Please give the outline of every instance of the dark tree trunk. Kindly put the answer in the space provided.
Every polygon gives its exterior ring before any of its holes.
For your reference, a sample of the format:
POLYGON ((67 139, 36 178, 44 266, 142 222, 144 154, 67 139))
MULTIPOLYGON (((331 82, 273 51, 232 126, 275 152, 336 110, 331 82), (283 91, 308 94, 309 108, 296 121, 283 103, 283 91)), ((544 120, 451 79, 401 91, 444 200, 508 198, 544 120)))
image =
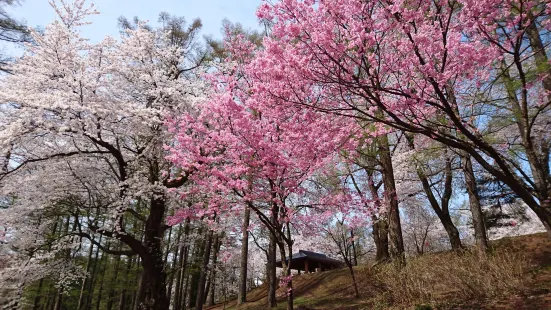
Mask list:
MULTIPOLYGON (((451 160, 448 155, 446 156, 444 178, 444 190, 441 199, 441 203, 439 204, 432 190, 429 179, 425 174, 422 168, 418 166, 416 169, 418 177, 422 184, 423 189, 432 208, 439 218, 447 233, 452 249, 457 250, 462 248, 460 237, 458 230, 452 221, 449 211, 449 204, 452 193, 452 186, 453 176, 451 160)), ((406 133, 406 136, 410 149, 415 149, 413 134, 406 133)))
POLYGON ((43 283, 43 279, 44 278, 40 279, 38 287, 37 295, 34 300, 33 306, 33 310, 38 310, 39 308, 41 298, 41 294, 43 283))
MULTIPOLYGON (((127 286, 131 284, 127 282, 128 278, 125 278, 124 285, 120 293, 119 300, 119 305, 118 309, 120 310, 124 310, 126 306, 126 302, 127 298, 126 299, 127 286)), ((126 268, 126 274, 129 275, 132 268, 132 262, 133 258, 129 256, 127 261, 126 268)))
MULTIPOLYGON (((206 238, 202 237, 196 240, 193 252, 192 258, 193 266, 193 270, 190 275, 188 290, 189 288, 189 302, 190 308, 196 304, 199 285, 200 276, 201 260, 204 255, 204 251, 206 246, 206 238)), ((198 229, 198 236, 202 236, 204 230, 203 226, 198 229)))
POLYGON ((217 268, 216 268, 218 260, 218 254, 222 243, 221 240, 224 237, 220 234, 216 236, 214 247, 213 262, 213 267, 211 271, 211 274, 210 279, 211 285, 210 292, 207 304, 209 306, 211 306, 215 304, 215 300, 216 278, 216 274, 217 268))
MULTIPOLYGON (((106 310, 112 310, 114 304, 116 283, 117 283, 118 278, 119 268, 121 259, 121 255, 116 255, 114 259, 113 272, 110 283, 109 284, 109 289, 107 301, 106 310)), ((122 244, 120 242, 117 247, 117 249, 119 252, 122 248, 122 244)))
POLYGON ((213 231, 209 230, 202 262, 198 288, 197 290, 197 294, 195 306, 196 310, 203 310, 203 305, 205 298, 205 288, 208 270, 208 265, 210 258, 211 246, 212 248, 213 231))
POLYGON ((375 261, 379 263, 380 262, 385 262, 389 261, 390 257, 389 252, 388 231, 387 224, 385 219, 379 218, 372 216, 373 223, 372 228, 372 232, 376 249, 376 254, 375 261))
POLYGON ((190 226, 190 222, 189 217, 186 221, 184 229, 184 245, 180 246, 179 263, 178 269, 176 277, 177 277, 175 292, 174 305, 174 310, 182 310, 182 305, 183 295, 185 295, 185 291, 183 289, 183 285, 187 263, 189 247, 187 244, 190 226))
POLYGON ((50 310, 51 299, 51 295, 49 291, 48 290, 48 294, 46 300, 45 306, 42 308, 45 310, 50 310))
POLYGON ((166 277, 162 245, 163 235, 166 228, 164 224, 165 204, 165 196, 161 193, 156 193, 151 200, 149 216, 147 220, 144 235, 144 245, 147 252, 140 255, 143 269, 142 274, 141 287, 138 297, 139 307, 149 310, 165 310, 169 308, 169 303, 166 292, 166 277))
POLYGON ((181 296, 182 294, 181 300, 182 298, 182 306, 185 310, 186 309, 186 305, 189 303, 188 296, 189 295, 191 290, 190 287, 190 279, 191 277, 189 275, 185 277, 185 283, 183 286, 181 296))
POLYGON ((358 262, 357 259, 357 255, 355 238, 353 229, 350 230, 351 246, 352 246, 351 257, 352 264, 353 266, 357 266, 358 262))
POLYGON ((379 156, 382 169, 382 174, 384 189, 385 200, 388 206, 388 216, 389 234, 392 247, 391 248, 391 252, 395 259, 401 262, 402 264, 405 263, 404 248, 400 218, 395 182, 389 143, 387 135, 379 138, 378 144, 379 148, 379 156))
POLYGON ((248 255, 248 248, 249 234, 248 230, 250 218, 250 209, 246 206, 244 213, 242 228, 242 238, 241 242, 242 244, 241 248, 240 269, 240 275, 238 296, 237 303, 238 305, 242 304, 246 302, 247 284, 248 255))
MULTIPOLYGON (((266 267, 267 267, 268 293, 268 307, 273 308, 277 306, 276 294, 277 288, 276 265, 276 252, 277 254, 276 245, 276 241, 274 236, 270 232, 270 237, 268 249, 268 261, 266 267)), ((276 220, 272 215, 272 221, 276 220)))
MULTIPOLYGON (((102 253, 102 257, 100 263, 100 269, 101 275, 99 280, 100 284, 97 297, 96 304, 96 310, 100 309, 101 302, 103 299, 102 295, 103 291, 104 282, 106 270, 108 266, 107 265, 107 253, 103 252, 105 253, 102 253)), ((109 250, 110 246, 110 242, 107 242, 106 249, 109 250)))
MULTIPOLYGON (((85 292, 88 284, 88 276, 86 276, 83 280, 80 293, 78 302, 77 307, 78 310, 85 306, 84 301, 85 292)), ((94 248, 93 244, 91 244, 89 249, 87 262, 86 271, 87 275, 90 272, 91 262, 92 257, 93 253, 93 248, 94 248)))
MULTIPOLYGON (((100 251, 99 247, 97 247, 95 252, 93 261, 92 270, 90 274, 90 279, 88 282, 87 295, 84 306, 84 309, 91 309, 91 305, 94 291, 95 287, 96 273, 98 262, 99 251, 100 251)), ((100 245, 102 240, 103 235, 100 235, 99 241, 100 245)))
POLYGON ((463 248, 461 241, 459 232, 457 228, 453 222, 449 214, 445 214, 441 217, 439 216, 440 220, 446 231, 449 239, 450 241, 451 248, 454 250, 459 250, 463 248))
MULTIPOLYGON (((182 232, 181 231, 181 227, 179 227, 178 230, 178 234, 175 248, 173 261, 171 270, 168 282, 167 297, 169 304, 172 298, 172 293, 175 274, 175 271, 179 268, 180 260, 179 262, 179 257, 181 237, 182 232)), ((168 266, 168 254, 165 258, 165 265, 168 266)), ((169 249, 169 247, 167 247, 167 252, 169 249)))
POLYGON ((352 264, 350 261, 347 265, 348 268, 350 273, 353 281, 353 285, 355 294, 355 298, 359 298, 360 296, 355 275, 352 264))
POLYGON ((55 304, 53 309, 56 310, 61 310, 62 308, 62 303, 63 297, 62 290, 60 287, 57 291, 57 296, 55 300, 55 304))

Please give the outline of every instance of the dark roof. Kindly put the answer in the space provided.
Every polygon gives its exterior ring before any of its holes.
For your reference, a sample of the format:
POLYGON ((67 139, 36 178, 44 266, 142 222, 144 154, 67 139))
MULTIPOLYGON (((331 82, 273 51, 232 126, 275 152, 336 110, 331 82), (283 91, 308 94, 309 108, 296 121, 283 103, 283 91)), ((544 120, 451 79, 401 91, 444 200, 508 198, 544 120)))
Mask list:
MULTIPOLYGON (((342 261, 327 257, 325 254, 318 253, 310 251, 300 250, 298 251, 300 252, 292 254, 291 260, 309 259, 313 261, 318 261, 324 263, 335 265, 342 265, 343 263, 342 261)), ((280 264, 281 263, 281 259, 276 260, 276 264, 280 264)))

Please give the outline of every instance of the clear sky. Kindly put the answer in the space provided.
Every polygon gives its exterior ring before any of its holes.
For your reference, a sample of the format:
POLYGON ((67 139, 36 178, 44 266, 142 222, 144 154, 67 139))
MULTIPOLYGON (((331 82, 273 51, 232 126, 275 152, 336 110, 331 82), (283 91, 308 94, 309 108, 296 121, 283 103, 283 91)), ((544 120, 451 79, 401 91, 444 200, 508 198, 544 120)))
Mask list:
MULTIPOLYGON (((184 16, 188 22, 199 17, 203 23, 202 34, 221 38, 221 23, 224 18, 241 23, 244 27, 253 29, 258 28, 258 23, 254 12, 262 0, 88 0, 94 3, 101 14, 94 17, 90 20, 94 23, 83 30, 83 35, 93 41, 99 41, 106 35, 118 36, 117 19, 121 15, 130 18, 137 16, 142 20, 148 20, 153 23, 157 21, 159 13, 165 11, 172 15, 184 16)), ((22 0, 22 5, 7 9, 13 16, 20 20, 25 20, 28 26, 44 26, 56 17, 55 13, 46 0, 22 0)))

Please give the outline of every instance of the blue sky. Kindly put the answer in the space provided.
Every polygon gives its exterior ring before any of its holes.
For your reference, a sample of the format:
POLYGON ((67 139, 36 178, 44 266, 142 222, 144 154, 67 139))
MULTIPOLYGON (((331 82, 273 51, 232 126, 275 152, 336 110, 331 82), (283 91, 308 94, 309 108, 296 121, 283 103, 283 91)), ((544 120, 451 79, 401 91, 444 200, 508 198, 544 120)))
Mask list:
MULTIPOLYGON (((173 15, 185 17, 188 22, 196 18, 201 18, 203 25, 202 34, 221 38, 221 21, 226 18, 233 22, 240 22, 244 27, 254 29, 259 27, 255 14, 256 9, 262 0, 130 0, 89 0, 95 3, 100 15, 94 16, 91 20, 93 24, 83 29, 83 35, 93 41, 98 41, 107 35, 118 36, 117 19, 121 15, 130 18, 137 16, 141 19, 156 22, 159 13, 165 11, 173 15)), ((16 6, 7 9, 15 18, 25 20, 28 26, 43 26, 56 18, 55 13, 46 0, 23 0, 20 6, 16 6)))

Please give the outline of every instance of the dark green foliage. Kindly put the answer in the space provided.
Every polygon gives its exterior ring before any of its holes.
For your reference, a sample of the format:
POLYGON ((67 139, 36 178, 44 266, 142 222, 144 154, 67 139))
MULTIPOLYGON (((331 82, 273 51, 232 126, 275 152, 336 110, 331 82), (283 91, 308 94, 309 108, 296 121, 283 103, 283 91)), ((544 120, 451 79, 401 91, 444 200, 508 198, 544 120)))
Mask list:
MULTIPOLYGON (((19 4, 19 1, 15 0, 0 0, 0 41, 7 43, 16 43, 29 42, 30 39, 28 34, 28 30, 25 24, 21 21, 16 20, 6 12, 6 6, 13 6, 19 4)), ((0 71, 5 72, 9 72, 9 69, 7 67, 12 59, 12 56, 0 52, 0 71)))

